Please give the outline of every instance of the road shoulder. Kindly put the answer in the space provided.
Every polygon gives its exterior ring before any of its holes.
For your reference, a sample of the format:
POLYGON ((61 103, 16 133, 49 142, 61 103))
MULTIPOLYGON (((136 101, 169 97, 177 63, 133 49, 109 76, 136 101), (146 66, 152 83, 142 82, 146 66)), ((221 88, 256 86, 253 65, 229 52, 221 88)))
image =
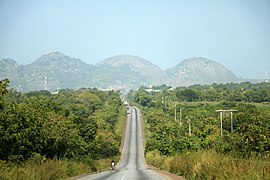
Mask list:
POLYGON ((147 164, 147 169, 155 171, 157 173, 163 177, 164 177, 169 180, 186 180, 183 176, 179 176, 177 175, 164 170, 161 170, 155 167, 148 165, 147 164))

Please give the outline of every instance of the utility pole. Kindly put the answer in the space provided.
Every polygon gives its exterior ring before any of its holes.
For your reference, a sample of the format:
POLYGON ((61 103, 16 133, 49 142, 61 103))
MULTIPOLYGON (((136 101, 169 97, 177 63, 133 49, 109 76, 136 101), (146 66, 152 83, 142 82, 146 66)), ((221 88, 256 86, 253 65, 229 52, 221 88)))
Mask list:
POLYGON ((219 111, 220 113, 220 131, 222 137, 223 135, 223 124, 222 123, 223 111, 219 111))
POLYGON ((182 124, 182 109, 180 109, 179 116, 179 125, 181 128, 182 124))
POLYGON ((221 136, 223 136, 223 126, 222 128, 223 124, 222 123, 223 119, 222 119, 224 111, 225 112, 230 112, 231 118, 231 132, 233 132, 233 112, 236 112, 238 110, 229 109, 231 110, 217 110, 215 111, 220 113, 220 128, 221 136))
POLYGON ((189 136, 191 136, 191 117, 188 117, 188 121, 189 131, 189 136))
MULTIPOLYGON (((181 128, 182 124, 182 110, 180 107, 179 116, 179 125, 181 128)), ((175 102, 174 117, 175 115, 175 122, 177 122, 177 102, 175 102)))
POLYGON ((177 122, 177 104, 175 102, 175 122, 177 122))
POLYGON ((231 120, 231 134, 233 131, 233 112, 231 110, 230 114, 231 120))

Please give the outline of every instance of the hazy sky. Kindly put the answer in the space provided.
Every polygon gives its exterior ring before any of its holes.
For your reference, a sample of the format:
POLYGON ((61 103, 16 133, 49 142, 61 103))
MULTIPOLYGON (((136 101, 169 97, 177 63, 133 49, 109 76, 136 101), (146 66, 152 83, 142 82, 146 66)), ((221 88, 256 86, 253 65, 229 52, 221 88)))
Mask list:
POLYGON ((245 78, 264 78, 266 64, 270 72, 270 0, 140 0, 88 0, 83 1, 77 0, 0 0, 0 58, 13 58, 20 64, 29 64, 44 54, 55 51, 59 51, 69 56, 79 58, 87 63, 94 64, 106 58, 120 54, 130 54, 142 57, 154 63, 164 69, 174 66, 186 58, 197 57, 205 57, 218 62, 230 69, 238 76, 245 78))

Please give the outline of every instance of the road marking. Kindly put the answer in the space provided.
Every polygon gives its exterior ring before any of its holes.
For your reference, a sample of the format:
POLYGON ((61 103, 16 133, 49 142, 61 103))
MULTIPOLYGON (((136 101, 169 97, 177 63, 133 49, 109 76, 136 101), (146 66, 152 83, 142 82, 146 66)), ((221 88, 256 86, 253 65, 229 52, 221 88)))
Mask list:
POLYGON ((128 169, 127 171, 124 175, 124 176, 122 176, 121 180, 124 180, 125 176, 127 175, 129 171, 128 169))

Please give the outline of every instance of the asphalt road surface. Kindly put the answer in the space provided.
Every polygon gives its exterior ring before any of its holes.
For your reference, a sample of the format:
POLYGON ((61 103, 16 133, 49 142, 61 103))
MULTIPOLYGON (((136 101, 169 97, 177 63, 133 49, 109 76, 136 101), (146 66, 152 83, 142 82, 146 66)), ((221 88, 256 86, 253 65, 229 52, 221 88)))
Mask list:
POLYGON ((80 178, 80 180, 164 180, 166 179, 154 171, 146 169, 146 164, 144 158, 144 153, 142 133, 140 116, 139 111, 136 107, 130 107, 130 113, 127 117, 127 124, 125 137, 121 161, 117 165, 115 171, 108 171, 100 173, 87 176, 80 178))

